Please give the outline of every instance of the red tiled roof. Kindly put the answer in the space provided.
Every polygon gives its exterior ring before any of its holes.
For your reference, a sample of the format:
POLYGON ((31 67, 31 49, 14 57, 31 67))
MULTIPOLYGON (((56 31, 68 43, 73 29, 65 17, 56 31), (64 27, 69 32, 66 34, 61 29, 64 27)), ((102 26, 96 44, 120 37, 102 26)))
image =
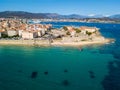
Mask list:
POLYGON ((79 28, 82 30, 90 29, 88 30, 94 29, 98 29, 96 27, 92 27, 82 26, 79 28))

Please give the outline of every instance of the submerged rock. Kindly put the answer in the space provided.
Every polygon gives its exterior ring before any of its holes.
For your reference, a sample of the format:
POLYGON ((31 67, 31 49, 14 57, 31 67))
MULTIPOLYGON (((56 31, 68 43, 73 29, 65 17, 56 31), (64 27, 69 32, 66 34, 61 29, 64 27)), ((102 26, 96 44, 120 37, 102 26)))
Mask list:
POLYGON ((90 75, 90 78, 94 79, 95 77, 95 73, 94 72, 90 70, 91 71, 88 71, 90 75))
POLYGON ((47 75, 48 75, 48 71, 45 71, 44 74, 47 75))
POLYGON ((94 72, 90 70, 91 71, 87 71, 91 74, 94 74, 94 72))
POLYGON ((33 73, 32 71, 31 78, 36 78, 38 74, 38 72, 34 71, 33 73))
POLYGON ((90 75, 90 76, 93 80, 95 77, 95 75, 90 75))
POLYGON ((64 80, 63 82, 62 80, 62 84, 65 86, 68 86, 70 84, 68 80, 64 80))
POLYGON ((67 70, 66 68, 64 71, 65 73, 69 71, 67 70))
POLYGON ((108 64, 109 74, 106 76, 105 77, 101 84, 102 84, 102 85, 104 89, 105 90, 120 90, 120 61, 118 60, 119 61, 115 61, 115 63, 117 66, 118 67, 113 66, 115 65, 110 63, 108 64))
POLYGON ((115 63, 112 61, 110 61, 109 64, 112 65, 115 63))

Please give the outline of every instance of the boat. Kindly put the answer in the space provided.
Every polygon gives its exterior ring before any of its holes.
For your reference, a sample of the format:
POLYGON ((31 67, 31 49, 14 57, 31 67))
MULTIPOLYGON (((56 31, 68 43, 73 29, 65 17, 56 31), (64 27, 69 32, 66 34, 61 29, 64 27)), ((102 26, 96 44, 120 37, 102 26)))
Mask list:
POLYGON ((42 22, 39 20, 30 20, 29 23, 38 24, 42 22))

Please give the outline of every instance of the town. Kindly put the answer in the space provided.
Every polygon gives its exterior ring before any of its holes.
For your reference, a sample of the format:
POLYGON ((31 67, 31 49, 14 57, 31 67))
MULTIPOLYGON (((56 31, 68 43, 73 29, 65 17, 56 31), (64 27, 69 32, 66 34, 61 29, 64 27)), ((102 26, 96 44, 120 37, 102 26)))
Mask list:
MULTIPOLYGON (((76 43, 78 45, 86 42, 86 44, 89 43, 98 43, 109 42, 109 40, 104 38, 100 33, 99 30, 99 28, 95 27, 82 26, 80 27, 67 26, 63 26, 63 27, 59 29, 55 28, 53 28, 51 24, 46 24, 32 23, 28 23, 26 19, 7 19, 1 18, 0 21, 0 37, 2 41, 1 43, 6 41, 4 40, 14 40, 13 42, 13 44, 15 40, 31 40, 32 43, 34 40, 34 45, 35 43, 39 44, 38 41, 42 43, 42 40, 47 41, 48 41, 49 44, 58 45, 62 45, 63 43, 68 45, 74 45, 76 43)), ((7 42, 8 44, 8 41, 7 42)))

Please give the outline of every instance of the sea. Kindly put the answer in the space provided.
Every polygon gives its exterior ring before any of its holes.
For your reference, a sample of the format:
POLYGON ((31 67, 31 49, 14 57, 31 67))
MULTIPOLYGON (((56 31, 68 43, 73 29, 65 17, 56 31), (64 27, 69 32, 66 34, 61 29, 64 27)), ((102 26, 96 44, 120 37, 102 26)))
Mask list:
POLYGON ((109 43, 107 43, 103 45, 91 45, 80 47, 66 47, 58 46, 40 47, 20 46, 4 45, 0 45, 0 90, 120 90, 120 24, 97 23, 92 23, 70 22, 40 22, 43 24, 52 24, 54 28, 60 28, 64 26, 73 26, 78 27, 83 26, 87 26, 100 28, 100 31, 103 36, 107 38, 111 38, 115 39, 115 42, 109 43))

